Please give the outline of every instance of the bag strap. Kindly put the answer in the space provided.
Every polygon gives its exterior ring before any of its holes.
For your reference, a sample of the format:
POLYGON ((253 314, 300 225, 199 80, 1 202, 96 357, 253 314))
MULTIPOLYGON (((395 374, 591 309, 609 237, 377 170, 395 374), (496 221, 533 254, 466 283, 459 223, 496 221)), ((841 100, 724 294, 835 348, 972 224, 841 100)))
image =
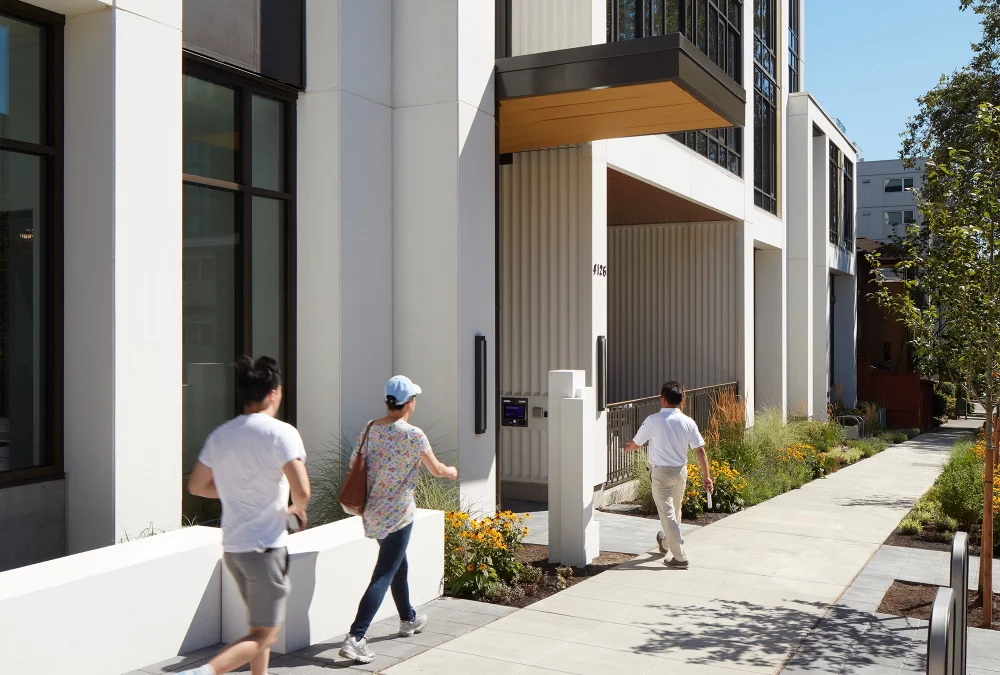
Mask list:
POLYGON ((363 455, 363 451, 365 447, 370 430, 374 423, 374 419, 368 423, 366 427, 365 432, 358 450, 358 455, 361 456, 363 455))

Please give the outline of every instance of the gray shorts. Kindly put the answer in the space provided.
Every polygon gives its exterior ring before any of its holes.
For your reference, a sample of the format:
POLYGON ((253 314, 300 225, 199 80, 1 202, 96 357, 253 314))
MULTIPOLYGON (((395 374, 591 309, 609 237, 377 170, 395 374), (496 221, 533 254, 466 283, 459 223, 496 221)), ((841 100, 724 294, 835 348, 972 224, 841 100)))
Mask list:
POLYGON ((291 587, 287 574, 288 568, 288 555, 287 548, 277 548, 264 552, 224 553, 224 560, 235 580, 249 612, 249 625, 253 628, 269 628, 279 626, 284 623, 286 603, 291 587))

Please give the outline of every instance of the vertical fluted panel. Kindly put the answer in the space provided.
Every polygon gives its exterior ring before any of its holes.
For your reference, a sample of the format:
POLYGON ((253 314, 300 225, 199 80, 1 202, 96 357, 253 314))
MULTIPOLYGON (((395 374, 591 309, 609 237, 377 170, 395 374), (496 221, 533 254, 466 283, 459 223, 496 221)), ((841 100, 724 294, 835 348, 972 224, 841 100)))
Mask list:
MULTIPOLYGON (((581 223, 580 184, 581 149, 574 147, 515 154, 514 165, 503 167, 501 178, 501 361, 499 377, 502 396, 544 397, 548 395, 548 371, 559 369, 585 369, 590 353, 582 353, 578 330, 581 314, 581 290, 575 280, 581 265, 590 265, 581 257, 582 237, 589 236, 589 228, 581 223)), ((547 482, 547 435, 546 431, 504 428, 500 435, 500 470, 503 479, 527 482, 547 482)))
POLYGON ((592 44, 591 31, 591 23, 593 19, 592 0, 512 0, 512 56, 530 54, 588 45, 592 44))
POLYGON ((609 401, 615 402, 655 395, 665 379, 677 379, 690 388, 706 386, 739 380, 737 351, 738 229, 737 224, 724 222, 610 227, 608 236, 609 340, 609 401))

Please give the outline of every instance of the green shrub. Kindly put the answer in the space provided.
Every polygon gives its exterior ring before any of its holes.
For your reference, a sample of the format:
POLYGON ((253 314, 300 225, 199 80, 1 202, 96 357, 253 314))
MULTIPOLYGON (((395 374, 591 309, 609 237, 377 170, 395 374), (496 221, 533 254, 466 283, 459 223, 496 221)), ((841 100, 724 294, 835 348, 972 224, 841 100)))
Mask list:
POLYGON ((309 459, 309 475, 312 494, 308 510, 309 526, 315 527, 344 519, 350 516, 341 508, 339 499, 343 482, 346 478, 349 468, 349 460, 354 448, 354 440, 342 435, 340 438, 329 438, 324 441, 322 452, 311 452, 309 459))
POLYGON ((983 512, 983 491, 982 464, 973 449, 973 441, 963 441, 956 445, 937 483, 937 492, 943 514, 954 519, 964 527, 979 523, 983 512))
POLYGON ((461 500, 458 482, 445 479, 437 479, 421 467, 414 495, 417 508, 444 511, 460 511, 461 500))
POLYGON ((901 522, 899 528, 901 533, 907 535, 914 535, 919 534, 922 530, 922 524, 918 519, 911 515, 907 515, 901 522))
POLYGON ((860 450, 863 458, 871 457, 878 453, 879 451, 873 443, 868 439, 863 439, 857 440, 853 439, 847 441, 848 448, 860 450))
POLYGON ((918 428, 911 428, 903 430, 907 436, 908 440, 915 438, 923 432, 918 428))
POLYGON ((651 477, 649 469, 648 456, 646 451, 638 451, 635 462, 632 468, 631 477, 634 482, 633 503, 637 504, 643 513, 649 514, 653 514, 657 512, 656 506, 652 496, 651 477))
POLYGON ((862 449, 857 447, 850 447, 846 448, 840 448, 829 451, 826 455, 837 461, 841 466, 845 466, 853 464, 859 461, 864 457, 862 449))
POLYGON ((882 439, 891 444, 898 444, 906 442, 909 438, 905 431, 897 430, 891 430, 885 431, 880 435, 882 439))
POLYGON ((532 565, 524 565, 520 571, 517 581, 522 584, 527 584, 529 585, 538 583, 541 579, 542 573, 539 568, 532 565))
POLYGON ((958 521, 954 518, 943 513, 938 513, 931 519, 930 523, 937 532, 953 532, 957 530, 959 526, 958 521))
POLYGON ((845 430, 834 421, 825 423, 817 422, 810 422, 800 426, 799 433, 803 436, 802 440, 813 447, 819 452, 825 452, 842 447, 846 441, 845 430))
POLYGON ((945 395, 953 397, 957 395, 957 388, 954 383, 946 382, 937 382, 934 386, 936 392, 940 392, 945 395))

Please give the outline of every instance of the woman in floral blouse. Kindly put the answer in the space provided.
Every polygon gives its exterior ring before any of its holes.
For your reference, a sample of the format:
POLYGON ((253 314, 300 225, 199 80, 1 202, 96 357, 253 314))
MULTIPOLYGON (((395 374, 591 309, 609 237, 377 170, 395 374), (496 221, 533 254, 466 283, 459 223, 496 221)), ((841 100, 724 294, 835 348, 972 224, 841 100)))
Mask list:
POLYGON ((366 537, 378 540, 379 554, 370 583, 361 600, 354 623, 340 651, 341 655, 360 663, 371 663, 376 657, 367 644, 366 633, 389 588, 400 616, 400 635, 410 636, 423 630, 427 623, 426 615, 417 615, 409 600, 406 553, 416 509, 414 495, 420 464, 424 464, 434 476, 457 480, 457 469, 443 464, 437 460, 423 431, 407 422, 422 390, 405 376, 394 376, 385 386, 386 416, 370 423, 361 437, 351 459, 352 467, 360 451, 366 460, 368 492, 363 521, 366 537))

